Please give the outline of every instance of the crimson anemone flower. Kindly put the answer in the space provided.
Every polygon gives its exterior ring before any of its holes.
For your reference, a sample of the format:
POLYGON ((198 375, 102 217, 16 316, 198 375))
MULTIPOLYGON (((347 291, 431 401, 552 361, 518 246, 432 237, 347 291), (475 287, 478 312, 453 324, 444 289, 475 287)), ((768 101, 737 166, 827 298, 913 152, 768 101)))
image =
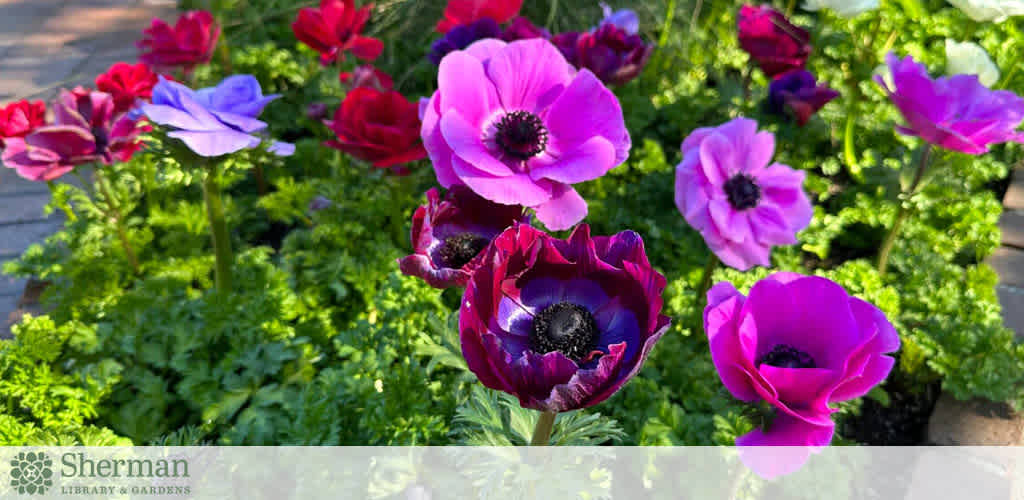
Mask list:
POLYGON ((515 395, 523 407, 548 412, 564 412, 592 406, 610 397, 640 370, 644 360, 669 326, 670 318, 660 314, 666 279, 649 265, 641 236, 629 230, 610 237, 591 237, 588 225, 579 225, 567 240, 556 239, 523 223, 505 230, 471 265, 471 274, 459 314, 460 345, 468 365, 486 387, 515 395))
POLYGON ((437 189, 433 188, 426 192, 428 202, 415 211, 412 222, 411 238, 415 253, 398 260, 403 274, 420 277, 434 288, 445 288, 464 285, 470 279, 469 264, 501 232, 516 223, 528 223, 529 219, 522 206, 496 204, 480 197, 464 186, 453 186, 441 200, 437 189))
POLYGON ((740 9, 738 23, 738 35, 740 45, 760 67, 768 78, 773 78, 792 69, 803 69, 811 52, 810 35, 807 31, 789 22, 784 15, 768 6, 755 7, 746 5, 740 9))
POLYGON ((221 31, 212 14, 207 11, 190 11, 181 15, 173 27, 161 19, 153 19, 150 27, 143 31, 144 36, 136 45, 142 51, 139 60, 158 71, 169 71, 180 68, 186 73, 190 73, 196 65, 209 63, 221 31))
POLYGON ((334 115, 334 119, 325 123, 336 135, 336 139, 328 141, 326 145, 372 163, 376 168, 390 168, 399 175, 405 175, 409 171, 400 165, 424 158, 426 153, 419 135, 420 123, 417 104, 411 102, 400 93, 392 90, 382 91, 366 87, 350 90, 334 115))
POLYGON ((113 97, 115 104, 115 114, 123 113, 135 108, 140 101, 147 101, 151 100, 153 87, 158 83, 158 75, 150 70, 148 66, 142 63, 133 65, 122 62, 117 62, 107 72, 97 76, 95 82, 97 90, 108 93, 113 97))
POLYGON ((360 59, 371 61, 379 57, 383 50, 383 44, 379 39, 362 36, 363 27, 370 17, 372 5, 366 5, 356 10, 353 0, 321 0, 319 8, 308 7, 300 9, 297 17, 291 26, 296 38, 319 53, 323 66, 344 58, 344 52, 349 51, 360 59))
POLYGON ((31 102, 27 100, 21 100, 9 104, 0 108, 0 147, 3 147, 5 138, 22 138, 46 123, 46 107, 43 101, 31 102))
POLYGON ((892 101, 900 110, 907 122, 906 126, 897 127, 898 131, 906 135, 917 136, 930 143, 943 148, 974 155, 984 154, 989 151, 991 145, 1006 142, 1024 143, 1024 134, 1017 130, 1024 118, 1024 100, 1012 92, 1003 90, 992 90, 982 85, 976 75, 959 75, 934 79, 929 76, 925 67, 909 57, 902 59, 891 53, 885 58, 892 74, 892 87, 882 77, 876 77, 876 82, 884 88, 892 101))
POLYGON ((446 33, 457 26, 469 24, 484 18, 490 18, 500 25, 518 15, 524 0, 449 0, 443 15, 443 19, 438 22, 436 29, 441 33, 446 33))
POLYGON ((342 84, 350 89, 365 87, 375 89, 379 91, 393 90, 393 80, 391 76, 375 67, 371 65, 362 65, 357 67, 351 72, 341 72, 339 75, 339 80, 342 84))
POLYGON ((23 138, 8 139, 2 157, 3 163, 26 179, 37 181, 50 181, 70 172, 75 166, 96 162, 110 164, 116 161, 126 161, 142 147, 137 136, 148 129, 127 114, 115 114, 114 98, 109 94, 80 88, 71 91, 63 90, 54 105, 55 123, 37 129, 23 138))

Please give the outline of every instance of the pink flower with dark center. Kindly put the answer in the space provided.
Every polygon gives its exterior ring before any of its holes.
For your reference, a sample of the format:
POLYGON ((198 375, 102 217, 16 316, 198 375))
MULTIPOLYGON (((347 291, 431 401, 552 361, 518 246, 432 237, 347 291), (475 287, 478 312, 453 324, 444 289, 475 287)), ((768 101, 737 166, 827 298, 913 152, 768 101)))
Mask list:
POLYGON ((905 135, 917 136, 930 143, 943 148, 974 155, 984 154, 989 151, 991 145, 1007 142, 1024 143, 1024 134, 1017 130, 1024 119, 1024 99, 1009 91, 990 89, 981 84, 976 75, 959 75, 934 79, 929 76, 925 67, 909 57, 902 59, 891 53, 885 58, 892 74, 892 88, 882 77, 875 77, 876 82, 884 88, 891 100, 900 110, 907 122, 907 126, 898 126, 897 130, 905 135))
POLYGON ((422 136, 439 182, 444 188, 464 184, 481 196, 496 203, 531 207, 548 228, 558 230, 570 228, 584 218, 587 212, 586 203, 571 185, 600 177, 627 159, 631 143, 618 99, 587 69, 576 71, 549 41, 541 39, 522 40, 510 43, 489 39, 474 43, 465 50, 452 52, 443 59, 439 68, 438 91, 426 102, 421 101, 422 136))
POLYGON ((683 161, 677 166, 675 202, 677 207, 690 225, 700 232, 708 246, 723 263, 743 271, 755 265, 770 266, 771 247, 775 245, 791 245, 797 242, 796 233, 810 223, 813 213, 811 203, 802 188, 805 173, 777 163, 770 164, 775 148, 774 135, 769 132, 757 132, 757 122, 744 118, 738 118, 718 127, 697 129, 682 143, 683 161))

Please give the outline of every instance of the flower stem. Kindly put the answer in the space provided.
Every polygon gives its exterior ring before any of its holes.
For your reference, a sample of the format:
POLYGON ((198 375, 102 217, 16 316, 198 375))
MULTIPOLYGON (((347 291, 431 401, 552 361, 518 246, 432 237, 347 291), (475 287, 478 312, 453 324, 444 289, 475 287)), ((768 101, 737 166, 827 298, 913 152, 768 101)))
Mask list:
POLYGON ((895 242, 898 237, 902 227, 911 214, 911 210, 909 204, 910 199, 916 194, 928 166, 931 155, 932 147, 931 143, 926 145, 922 152, 915 176, 907 192, 902 193, 900 207, 893 225, 883 242, 880 248, 878 256, 877 269, 881 277, 886 274, 890 253, 895 242))
POLYGON ((215 255, 215 282, 218 292, 227 293, 232 289, 232 281, 231 270, 233 261, 230 238, 227 230, 219 188, 217 182, 219 166, 215 163, 209 163, 207 168, 202 187, 211 233, 211 237, 215 255))
POLYGON ((533 446, 545 446, 549 445, 554 424, 557 413, 550 411, 542 411, 536 424, 530 445, 533 446))
POLYGON ((698 292, 698 299, 702 305, 706 301, 705 297, 712 284, 712 277, 714 272, 717 268, 720 261, 714 253, 711 253, 708 258, 703 272, 702 279, 698 292))
POLYGON ((98 178, 97 183, 108 208, 108 216, 113 218, 116 230, 123 249, 135 274, 140 274, 140 269, 137 257, 127 237, 124 225, 124 218, 118 203, 115 200, 109 187, 109 182, 103 172, 103 168, 96 168, 95 171, 98 178))
MULTIPOLYGON (((72 210, 69 203, 67 203, 67 200, 63 200, 59 207, 63 211, 70 222, 75 222, 77 219, 77 217, 72 210)), ((47 181, 47 185, 51 194, 51 198, 56 199, 57 195, 57 188, 54 182, 52 181, 47 181)))

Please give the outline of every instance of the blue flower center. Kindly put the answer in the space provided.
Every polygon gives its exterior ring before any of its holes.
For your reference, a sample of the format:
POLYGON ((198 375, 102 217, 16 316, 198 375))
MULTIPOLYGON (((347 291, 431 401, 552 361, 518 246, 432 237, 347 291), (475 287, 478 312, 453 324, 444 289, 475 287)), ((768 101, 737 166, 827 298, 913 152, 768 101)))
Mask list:
POLYGON ((545 151, 548 139, 548 132, 540 118, 532 113, 520 110, 505 114, 496 125, 495 142, 503 153, 521 160, 526 160, 545 151))
POLYGON ((813 358, 807 353, 786 344, 779 344, 774 346, 772 350, 757 360, 757 365, 766 364, 781 368, 815 368, 816 364, 813 358))
POLYGON ((596 347, 598 336, 598 328, 595 319, 589 310, 579 305, 568 302, 560 302, 549 306, 544 309, 534 317, 531 333, 529 339, 530 349, 539 354, 544 354, 554 351, 558 351, 575 361, 584 360, 596 347))
POLYGON ((744 174, 737 174, 728 180, 724 185, 724 190, 731 205, 737 210, 745 210, 756 206, 761 196, 761 192, 760 187, 756 184, 751 176, 744 174))
POLYGON ((462 268, 481 252, 490 242, 488 239, 477 234, 467 232, 454 235, 445 239, 439 251, 439 253, 442 263, 445 267, 456 269, 462 268))

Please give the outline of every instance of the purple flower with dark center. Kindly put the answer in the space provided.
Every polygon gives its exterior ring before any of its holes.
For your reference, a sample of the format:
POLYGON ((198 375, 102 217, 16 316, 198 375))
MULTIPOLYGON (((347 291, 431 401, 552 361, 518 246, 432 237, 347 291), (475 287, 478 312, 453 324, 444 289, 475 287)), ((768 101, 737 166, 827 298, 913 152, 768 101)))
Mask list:
POLYGON ((587 204, 571 185, 600 177, 626 160, 631 143, 618 99, 588 70, 575 71, 551 43, 540 38, 507 43, 497 40, 482 40, 461 51, 452 52, 442 60, 439 70, 438 89, 428 102, 421 101, 422 137, 441 186, 465 185, 481 196, 496 203, 532 207, 540 221, 553 230, 568 229, 583 219, 587 212, 587 204))
MULTIPOLYGON (((215 157, 259 146, 263 139, 252 134, 265 130, 268 124, 256 119, 267 104, 280 95, 264 96, 256 79, 249 75, 236 75, 225 79, 215 87, 206 88, 195 91, 181 84, 161 78, 153 90, 152 104, 143 105, 142 110, 150 121, 174 129, 166 135, 182 140, 195 154, 206 157, 215 157)), ((268 150, 282 157, 294 153, 294 145, 274 141, 268 150)))
MULTIPOLYGON (((885 355, 899 350, 900 340, 896 331, 883 312, 868 302, 851 296, 840 286, 825 278, 788 273, 776 273, 756 283, 746 298, 727 282, 718 283, 707 294, 708 305, 704 311, 704 323, 713 362, 724 385, 735 398, 751 403, 766 402, 776 413, 767 425, 738 438, 736 444, 740 446, 790 446, 821 447, 830 444, 834 428, 831 416, 836 410, 828 405, 863 396, 885 379, 894 365, 894 357, 885 355)), ((794 464, 778 464, 776 471, 791 469, 794 464)))
POLYGON ((896 130, 906 135, 917 136, 930 143, 943 148, 974 155, 983 154, 989 151, 991 145, 1006 142, 1024 143, 1024 134, 1017 130, 1024 118, 1024 100, 1009 90, 993 91, 981 84, 976 75, 958 75, 933 79, 928 74, 926 68, 908 56, 902 60, 890 52, 886 60, 892 75, 892 87, 879 75, 874 80, 885 89, 893 103, 898 107, 907 122, 907 126, 898 126, 896 130))
POLYGON ((813 74, 805 70, 793 70, 778 77, 770 83, 769 95, 766 105, 768 111, 775 114, 793 117, 799 126, 804 126, 824 105, 840 96, 838 92, 823 84, 818 84, 813 74))
POLYGON ((457 26, 453 28, 432 44, 427 58, 438 66, 444 57, 451 52, 464 49, 478 40, 490 38, 499 38, 502 34, 502 30, 498 23, 489 18, 482 18, 471 23, 457 26))
POLYGON ((653 50, 653 45, 646 44, 639 35, 631 34, 614 24, 603 24, 592 32, 587 33, 569 32, 556 35, 552 40, 570 63, 580 69, 587 68, 608 85, 622 85, 637 77, 643 70, 653 50))
POLYGON ((130 159, 142 146, 138 136, 149 129, 127 114, 115 114, 115 99, 109 94, 79 87, 71 91, 62 90, 53 107, 55 120, 54 124, 37 128, 23 138, 7 138, 1 159, 6 167, 15 169, 20 176, 33 181, 50 181, 70 172, 76 166, 91 163, 109 164, 130 159))
POLYGON ((505 41, 509 42, 528 39, 539 38, 550 39, 551 35, 549 31, 535 25, 528 19, 519 15, 511 21, 501 34, 500 38, 505 41))
POLYGON ((689 224, 701 233, 710 249, 726 265, 745 271, 755 265, 770 266, 771 247, 775 245, 791 245, 797 242, 796 233, 810 223, 813 213, 811 203, 802 188, 805 173, 777 163, 769 165, 775 149, 774 135, 769 132, 757 132, 757 122, 744 118, 738 118, 718 127, 697 129, 682 143, 683 161, 677 166, 675 202, 677 207, 689 224))
POLYGON ((605 16, 599 25, 611 24, 616 26, 623 30, 627 35, 635 35, 639 33, 639 19, 635 11, 628 9, 621 9, 615 12, 607 3, 601 2, 600 5, 605 16))
POLYGON ((593 406, 611 396, 638 371, 656 342, 669 327, 670 319, 660 314, 666 279, 649 265, 641 237, 630 230, 610 237, 591 237, 587 224, 578 226, 568 240, 557 239, 522 223, 502 232, 477 260, 460 309, 459 326, 462 349, 468 365, 485 386, 517 396, 523 407, 555 413, 593 406))
POLYGON ((502 231, 516 223, 528 223, 529 219, 521 205, 498 205, 480 197, 464 186, 452 186, 442 201, 436 188, 426 192, 428 204, 418 207, 413 216, 411 238, 415 253, 398 260, 401 271, 407 275, 420 277, 436 288, 445 288, 464 285, 470 278, 469 264, 502 231))

